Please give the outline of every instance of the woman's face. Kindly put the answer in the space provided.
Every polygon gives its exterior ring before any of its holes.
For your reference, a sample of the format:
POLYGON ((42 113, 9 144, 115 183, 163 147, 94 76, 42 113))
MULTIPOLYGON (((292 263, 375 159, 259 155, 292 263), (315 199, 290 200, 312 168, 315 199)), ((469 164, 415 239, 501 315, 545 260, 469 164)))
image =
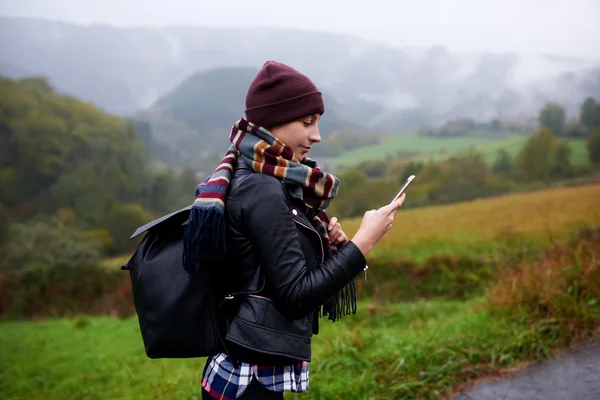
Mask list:
POLYGON ((320 116, 319 114, 307 116, 298 120, 275 127, 270 130, 272 134, 290 148, 300 161, 304 159, 314 143, 318 143, 321 140, 319 132, 318 123, 320 116))

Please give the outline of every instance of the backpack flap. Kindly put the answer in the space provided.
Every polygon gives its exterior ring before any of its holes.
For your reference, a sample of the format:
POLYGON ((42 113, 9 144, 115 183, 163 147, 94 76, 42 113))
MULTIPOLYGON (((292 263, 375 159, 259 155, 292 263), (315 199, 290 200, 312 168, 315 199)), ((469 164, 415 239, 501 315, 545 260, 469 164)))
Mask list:
POLYGON ((192 204, 186 207, 166 215, 148 223, 136 229, 136 231, 129 237, 132 239, 164 222, 167 223, 182 223, 189 218, 190 210, 191 212, 192 204))

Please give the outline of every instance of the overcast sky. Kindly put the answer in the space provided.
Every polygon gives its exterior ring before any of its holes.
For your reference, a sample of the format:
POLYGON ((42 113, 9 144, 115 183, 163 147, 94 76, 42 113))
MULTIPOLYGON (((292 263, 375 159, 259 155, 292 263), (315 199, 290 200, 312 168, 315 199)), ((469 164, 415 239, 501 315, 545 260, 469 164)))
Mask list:
POLYGON ((99 22, 122 26, 145 25, 188 24, 207 26, 279 26, 304 29, 352 33, 370 39, 397 46, 425 47, 438 44, 447 46, 451 50, 463 52, 484 51, 513 51, 521 53, 549 53, 597 58, 600 53, 600 0, 333 0, 306 0, 298 1, 266 0, 12 0, 0 0, 0 15, 39 17, 87 24, 99 22))

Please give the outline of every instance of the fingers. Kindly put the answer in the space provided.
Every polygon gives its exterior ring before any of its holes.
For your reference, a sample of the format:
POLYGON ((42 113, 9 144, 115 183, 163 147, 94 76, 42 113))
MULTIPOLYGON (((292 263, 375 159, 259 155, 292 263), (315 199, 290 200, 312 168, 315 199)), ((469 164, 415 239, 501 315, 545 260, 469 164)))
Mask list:
POLYGON ((338 221, 337 217, 332 217, 328 225, 328 230, 331 231, 337 223, 338 225, 338 221))
POLYGON ((337 240, 335 242, 338 244, 342 244, 348 242, 348 237, 341 231, 340 230, 341 234, 337 240))
POLYGON ((341 242, 345 236, 344 232, 341 230, 341 226, 338 221, 337 217, 333 217, 330 221, 329 225, 328 226, 329 234, 328 232, 329 238, 329 242, 332 243, 341 243, 341 242))
POLYGON ((329 238, 332 243, 336 241, 343 233, 339 224, 333 228, 329 234, 329 238))
POLYGON ((391 214, 396 212, 402 205, 404 202, 406 195, 404 192, 399 198, 395 200, 391 203, 381 208, 382 211, 387 214, 391 214))

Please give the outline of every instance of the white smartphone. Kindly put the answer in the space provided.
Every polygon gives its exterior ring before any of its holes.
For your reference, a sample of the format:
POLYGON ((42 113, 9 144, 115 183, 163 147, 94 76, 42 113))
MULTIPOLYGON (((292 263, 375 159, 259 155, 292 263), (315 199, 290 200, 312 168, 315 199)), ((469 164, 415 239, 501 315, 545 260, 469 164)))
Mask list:
POLYGON ((410 175, 404 183, 400 189, 391 201, 390 204, 394 202, 394 201, 398 199, 410 184, 415 178, 415 175, 410 175))

